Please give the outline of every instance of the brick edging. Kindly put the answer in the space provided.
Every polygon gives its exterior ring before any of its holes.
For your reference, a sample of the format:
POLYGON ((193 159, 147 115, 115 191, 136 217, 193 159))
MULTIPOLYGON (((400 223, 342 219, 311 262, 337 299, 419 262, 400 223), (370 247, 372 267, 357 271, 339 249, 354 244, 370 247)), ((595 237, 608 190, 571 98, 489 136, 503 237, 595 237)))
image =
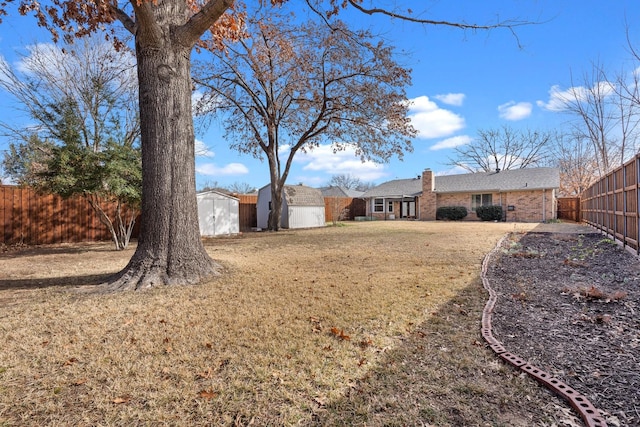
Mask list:
POLYGON ((481 276, 483 285, 489 294, 489 298, 483 310, 481 325, 481 334, 492 350, 503 360, 517 369, 521 370, 564 399, 577 411, 587 427, 607 427, 606 422, 597 409, 590 403, 588 399, 566 384, 544 371, 530 364, 520 357, 508 351, 492 334, 491 316, 497 300, 497 294, 491 287, 486 275, 490 261, 502 245, 508 234, 501 238, 493 249, 483 258, 481 276))

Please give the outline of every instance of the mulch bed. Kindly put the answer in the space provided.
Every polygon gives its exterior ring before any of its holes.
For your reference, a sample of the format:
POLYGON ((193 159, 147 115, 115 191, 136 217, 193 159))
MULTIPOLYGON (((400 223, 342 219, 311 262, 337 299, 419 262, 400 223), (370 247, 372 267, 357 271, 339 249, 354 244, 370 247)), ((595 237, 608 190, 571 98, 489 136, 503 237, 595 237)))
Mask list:
POLYGON ((507 350, 559 379, 582 394, 600 411, 610 426, 640 426, 640 263, 637 257, 603 235, 596 233, 584 234, 528 233, 510 235, 494 256, 487 272, 487 278, 498 296, 492 319, 494 337, 503 343, 507 350))

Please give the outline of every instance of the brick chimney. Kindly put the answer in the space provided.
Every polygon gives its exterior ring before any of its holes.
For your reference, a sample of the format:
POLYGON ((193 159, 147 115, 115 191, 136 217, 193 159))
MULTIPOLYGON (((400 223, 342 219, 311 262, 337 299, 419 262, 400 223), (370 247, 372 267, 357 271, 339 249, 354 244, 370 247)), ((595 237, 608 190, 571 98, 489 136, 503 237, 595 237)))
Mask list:
POLYGON ((429 169, 425 169, 422 174, 422 195, 419 200, 420 210, 420 220, 436 220, 436 193, 434 192, 435 186, 435 178, 433 172, 429 169))

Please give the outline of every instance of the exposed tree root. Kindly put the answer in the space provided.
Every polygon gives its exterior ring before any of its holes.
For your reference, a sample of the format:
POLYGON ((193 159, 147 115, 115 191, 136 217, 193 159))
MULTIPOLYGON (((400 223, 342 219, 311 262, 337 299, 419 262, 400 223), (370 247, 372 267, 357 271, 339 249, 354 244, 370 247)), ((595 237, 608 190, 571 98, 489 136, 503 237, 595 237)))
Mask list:
POLYGON ((103 293, 145 290, 165 286, 171 286, 194 285, 211 279, 220 275, 221 266, 208 257, 198 260, 191 259, 169 263, 164 260, 151 259, 140 256, 136 253, 127 266, 120 272, 98 287, 97 291, 103 293))

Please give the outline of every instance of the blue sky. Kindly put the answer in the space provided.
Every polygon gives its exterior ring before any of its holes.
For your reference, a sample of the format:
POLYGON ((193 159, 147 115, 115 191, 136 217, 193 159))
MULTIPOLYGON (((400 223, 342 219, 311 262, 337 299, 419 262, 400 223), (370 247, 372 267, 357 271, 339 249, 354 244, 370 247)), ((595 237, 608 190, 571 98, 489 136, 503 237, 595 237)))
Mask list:
MULTIPOLYGON (((406 154, 403 161, 394 159, 387 164, 362 163, 350 152, 334 154, 330 147, 322 146, 307 155, 300 153, 294 161, 288 183, 324 186, 335 174, 349 174, 367 182, 380 183, 391 179, 415 177, 428 167, 438 173, 460 173, 447 164, 454 153, 451 147, 472 140, 478 129, 495 129, 506 125, 516 129, 550 130, 565 128, 570 117, 551 108, 555 93, 570 88, 572 73, 576 81, 597 62, 613 72, 623 69, 629 71, 631 65, 626 38, 627 22, 631 39, 640 48, 640 2, 636 0, 491 0, 487 1, 467 0, 455 1, 404 0, 386 3, 404 4, 421 18, 483 24, 510 19, 539 22, 538 24, 517 27, 515 36, 508 30, 474 31, 435 26, 426 26, 380 17, 371 18, 355 12, 346 13, 341 17, 355 25, 368 27, 380 34, 402 54, 397 59, 413 71, 413 85, 406 91, 413 104, 411 112, 412 122, 421 133, 413 141, 414 152, 406 154)), ((196 157, 198 187, 215 182, 223 186, 244 182, 257 189, 268 183, 268 164, 230 150, 223 137, 224 132, 214 120, 207 132, 197 136, 198 143, 206 147, 207 155, 196 157)), ((26 52, 25 45, 49 41, 48 35, 35 27, 33 18, 9 17, 0 26, 0 54, 11 63, 18 60, 17 52, 26 52)), ((11 105, 6 93, 0 93, 0 121, 13 122, 22 119, 11 105)), ((0 138, 0 153, 7 148, 8 140, 0 138)))

